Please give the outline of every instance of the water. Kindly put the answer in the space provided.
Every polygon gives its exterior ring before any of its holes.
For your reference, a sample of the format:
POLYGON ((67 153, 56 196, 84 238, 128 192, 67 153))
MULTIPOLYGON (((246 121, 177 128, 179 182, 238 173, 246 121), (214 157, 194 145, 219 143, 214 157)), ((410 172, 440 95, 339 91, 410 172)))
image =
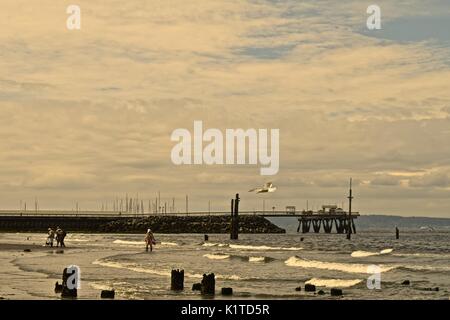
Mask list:
MULTIPOLYGON (((153 253, 144 252, 143 235, 95 234, 70 234, 65 242, 71 249, 58 254, 56 250, 46 250, 29 254, 1 252, 3 259, 10 257, 11 266, 0 275, 0 289, 5 296, 7 283, 16 283, 15 289, 21 289, 21 293, 11 294, 11 298, 22 298, 26 293, 36 298, 57 298, 52 291, 54 282, 61 278, 62 269, 69 264, 79 265, 81 269, 82 287, 79 294, 81 298, 98 298, 100 289, 114 288, 119 299, 200 299, 199 293, 190 290, 193 283, 200 282, 203 274, 212 272, 216 274, 216 292, 222 287, 233 287, 236 298, 307 299, 331 299, 329 294, 320 296, 310 293, 294 291, 296 287, 311 283, 328 293, 331 287, 343 288, 345 299, 449 299, 450 271, 450 231, 420 232, 401 232, 401 240, 395 240, 392 232, 368 231, 353 235, 352 241, 347 241, 344 235, 307 234, 241 235, 239 241, 230 242, 228 235, 209 235, 210 242, 203 242, 203 236, 198 234, 156 235, 158 243, 153 253), (185 291, 178 293, 170 291, 170 271, 175 268, 185 269, 185 291), (368 268, 375 265, 381 269, 381 290, 371 290, 367 289, 368 268), (409 279, 412 285, 406 286, 400 284, 409 279), (437 286, 440 291, 426 291, 437 286), (27 285, 21 285, 24 279, 28 279, 27 285)), ((46 235, 30 234, 0 234, 0 243, 43 243, 46 235)))

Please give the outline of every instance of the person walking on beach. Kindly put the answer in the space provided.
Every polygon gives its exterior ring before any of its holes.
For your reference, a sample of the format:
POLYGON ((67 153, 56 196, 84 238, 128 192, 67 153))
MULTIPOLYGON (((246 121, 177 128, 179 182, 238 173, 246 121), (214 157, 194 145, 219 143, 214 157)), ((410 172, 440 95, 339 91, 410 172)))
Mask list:
POLYGON ((53 243, 55 235, 55 231, 51 228, 48 228, 48 235, 46 243, 46 245, 50 245, 49 246, 53 247, 53 243))
POLYGON ((61 239, 60 246, 62 247, 66 247, 64 242, 65 236, 66 238, 67 232, 64 230, 63 229, 61 235, 61 239))
POLYGON ((63 232, 61 228, 58 226, 56 229, 56 247, 63 246, 61 245, 62 239, 62 232, 63 232))
POLYGON ((150 246, 150 251, 153 251, 153 245, 156 244, 154 236, 151 230, 152 229, 148 229, 145 237, 146 247, 146 251, 148 252, 150 246))

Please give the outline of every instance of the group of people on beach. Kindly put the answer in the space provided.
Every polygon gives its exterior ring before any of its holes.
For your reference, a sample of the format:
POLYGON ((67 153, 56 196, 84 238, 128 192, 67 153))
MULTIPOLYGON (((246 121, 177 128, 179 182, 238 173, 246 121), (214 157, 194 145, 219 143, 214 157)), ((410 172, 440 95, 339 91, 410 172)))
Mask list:
POLYGON ((54 231, 50 226, 48 229, 48 235, 45 246, 46 245, 47 246, 53 247, 54 240, 56 239, 56 247, 60 246, 61 247, 65 247, 65 245, 64 240, 67 234, 66 231, 65 231, 58 226, 54 231))
MULTIPOLYGON (((48 234, 47 239, 45 245, 48 246, 53 247, 54 243, 54 240, 56 240, 56 247, 65 247, 65 245, 64 240, 67 234, 66 231, 65 231, 58 226, 54 231, 50 226, 48 229, 48 234)), ((146 251, 153 251, 153 247, 156 243, 156 242, 155 238, 151 229, 149 228, 147 231, 146 235, 144 240, 146 245, 146 251)))

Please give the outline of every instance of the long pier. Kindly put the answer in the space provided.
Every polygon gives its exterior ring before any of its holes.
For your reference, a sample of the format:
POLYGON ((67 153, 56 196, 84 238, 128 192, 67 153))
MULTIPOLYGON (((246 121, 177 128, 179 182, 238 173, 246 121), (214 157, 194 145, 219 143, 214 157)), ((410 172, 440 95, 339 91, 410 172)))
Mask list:
POLYGON ((359 215, 359 213, 353 213, 350 215, 347 213, 340 214, 314 214, 301 216, 298 220, 299 224, 297 232, 309 233, 312 227, 313 232, 319 233, 322 226, 325 233, 331 233, 334 225, 335 227, 336 233, 342 234, 345 233, 356 233, 356 229, 354 221, 359 215))

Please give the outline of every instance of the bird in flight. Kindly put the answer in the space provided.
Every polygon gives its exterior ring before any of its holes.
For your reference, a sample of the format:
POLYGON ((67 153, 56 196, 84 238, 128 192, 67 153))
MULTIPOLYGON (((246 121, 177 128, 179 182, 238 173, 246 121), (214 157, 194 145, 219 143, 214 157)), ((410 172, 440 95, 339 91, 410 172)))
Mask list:
POLYGON ((264 184, 262 188, 255 188, 248 191, 249 192, 263 193, 272 192, 276 192, 274 191, 278 188, 273 186, 272 182, 268 182, 264 184))

